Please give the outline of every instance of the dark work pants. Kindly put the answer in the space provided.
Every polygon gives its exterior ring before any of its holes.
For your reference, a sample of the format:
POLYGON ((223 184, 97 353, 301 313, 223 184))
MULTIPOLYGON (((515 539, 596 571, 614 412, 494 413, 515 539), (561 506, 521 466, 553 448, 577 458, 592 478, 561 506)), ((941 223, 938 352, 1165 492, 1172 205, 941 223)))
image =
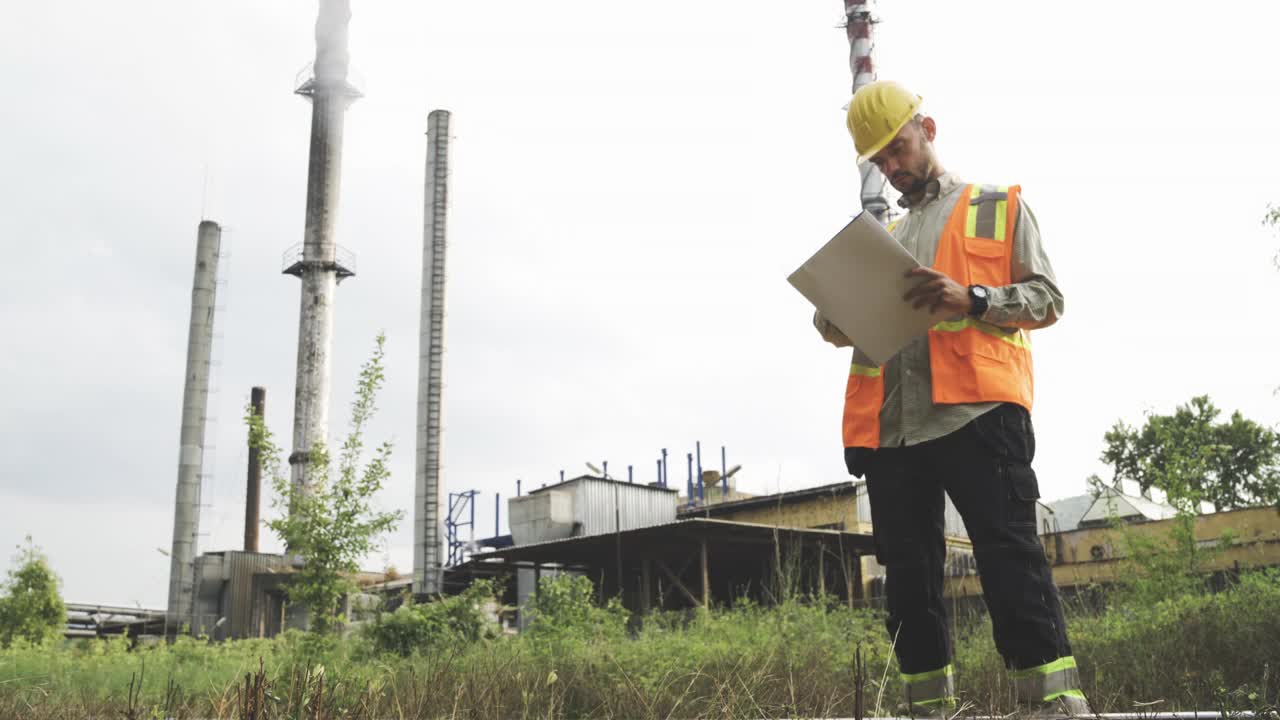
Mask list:
POLYGON ((886 568, 887 624, 903 674, 936 670, 951 662, 952 651, 942 584, 945 558, 944 529, 944 490, 960 513, 972 542, 984 597, 993 625, 995 643, 1008 668, 1027 669, 1070 655, 1060 598, 1036 530, 1037 479, 1030 465, 1034 454, 1034 435, 1027 410, 1012 404, 1002 404, 950 435, 915 446, 846 451, 851 473, 866 473, 877 559, 886 568))

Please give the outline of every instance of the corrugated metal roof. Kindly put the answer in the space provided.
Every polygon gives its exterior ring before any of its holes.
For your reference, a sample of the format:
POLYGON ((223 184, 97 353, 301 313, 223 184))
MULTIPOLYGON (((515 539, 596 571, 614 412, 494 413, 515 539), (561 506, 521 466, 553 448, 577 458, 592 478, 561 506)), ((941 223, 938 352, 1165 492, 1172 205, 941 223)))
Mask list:
POLYGON ((871 534, 825 529, 813 529, 782 527, 705 518, 693 518, 612 533, 543 541, 472 555, 473 561, 503 560, 570 563, 579 561, 579 556, 593 552, 597 545, 611 552, 616 538, 628 543, 641 542, 679 541, 704 538, 727 542, 759 543, 771 541, 775 533, 786 538, 805 538, 846 544, 860 552, 871 552, 873 547, 871 534))
POLYGON ((1107 488, 1093 502, 1082 518, 1081 522, 1097 523, 1106 519, 1114 513, 1122 518, 1138 516, 1146 520, 1160 520, 1174 517, 1178 513, 1172 506, 1156 502, 1143 497, 1130 495, 1114 488, 1107 488))
POLYGON ((651 484, 628 482, 614 478, 609 478, 587 475, 582 475, 563 481, 537 488, 528 492, 529 495, 538 493, 558 488, 585 480, 607 483, 615 483, 624 486, 639 488, 651 491, 669 493, 677 493, 676 489, 668 487, 657 487, 651 484))
POLYGON ((1056 519, 1058 531, 1070 531, 1078 528, 1081 520, 1093 504, 1095 497, 1090 494, 1086 494, 1053 501, 1048 504, 1056 519))
POLYGON ((855 492, 857 487, 853 481, 844 481, 836 483, 770 495, 758 496, 740 500, 682 508, 679 513, 680 517, 709 516, 728 514, 757 507, 776 505, 787 505, 823 496, 837 496, 855 492))

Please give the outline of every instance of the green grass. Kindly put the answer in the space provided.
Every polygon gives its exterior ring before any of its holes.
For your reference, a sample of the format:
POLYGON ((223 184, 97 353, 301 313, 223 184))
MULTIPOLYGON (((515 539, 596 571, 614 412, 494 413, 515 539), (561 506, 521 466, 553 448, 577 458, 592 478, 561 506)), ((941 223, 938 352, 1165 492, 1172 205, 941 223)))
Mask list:
MULTIPOLYGON (((170 645, 130 650, 121 642, 80 642, 65 646, 16 646, 0 650, 0 718, 158 717, 247 718, 245 682, 265 684, 259 718, 642 718, 697 717, 740 718, 854 716, 855 706, 854 654, 860 648, 865 667, 864 712, 887 715, 899 699, 899 688, 881 616, 872 611, 850 611, 834 603, 793 601, 768 610, 746 603, 718 611, 656 614, 632 632, 621 609, 588 607, 573 589, 549 597, 533 630, 515 638, 476 637, 468 629, 452 641, 394 645, 402 652, 379 652, 371 634, 324 642, 293 633, 278 639, 210 644, 186 638, 170 645)), ((1069 629, 1086 688, 1097 712, 1130 711, 1139 703, 1161 701, 1151 709, 1266 709, 1276 706, 1280 668, 1280 573, 1247 575, 1231 590, 1216 594, 1188 594, 1159 602, 1126 604, 1103 613, 1074 611, 1069 629)), ((1012 694, 984 618, 963 622, 956 639, 959 690, 970 712, 1009 712, 1012 694)))

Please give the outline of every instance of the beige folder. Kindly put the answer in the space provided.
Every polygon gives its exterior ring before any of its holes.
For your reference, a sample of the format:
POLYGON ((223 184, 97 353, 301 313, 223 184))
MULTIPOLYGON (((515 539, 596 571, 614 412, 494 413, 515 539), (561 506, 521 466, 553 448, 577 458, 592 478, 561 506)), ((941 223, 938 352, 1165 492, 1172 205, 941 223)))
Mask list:
POLYGON ((921 265, 888 232, 872 215, 862 212, 788 277, 788 281, 852 342, 878 365, 882 365, 914 338, 924 336, 930 328, 946 316, 931 314, 927 308, 915 309, 901 297, 921 281, 916 278, 905 278, 906 271, 921 265))

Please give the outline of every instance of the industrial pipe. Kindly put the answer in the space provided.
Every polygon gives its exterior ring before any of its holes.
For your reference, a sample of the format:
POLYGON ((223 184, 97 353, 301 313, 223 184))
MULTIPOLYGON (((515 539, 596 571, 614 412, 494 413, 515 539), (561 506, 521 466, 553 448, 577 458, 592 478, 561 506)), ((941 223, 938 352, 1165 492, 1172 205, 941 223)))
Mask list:
POLYGON ((687 493, 688 504, 693 505, 695 500, 694 496, 693 473, 693 454, 688 452, 687 457, 688 468, 687 493))

